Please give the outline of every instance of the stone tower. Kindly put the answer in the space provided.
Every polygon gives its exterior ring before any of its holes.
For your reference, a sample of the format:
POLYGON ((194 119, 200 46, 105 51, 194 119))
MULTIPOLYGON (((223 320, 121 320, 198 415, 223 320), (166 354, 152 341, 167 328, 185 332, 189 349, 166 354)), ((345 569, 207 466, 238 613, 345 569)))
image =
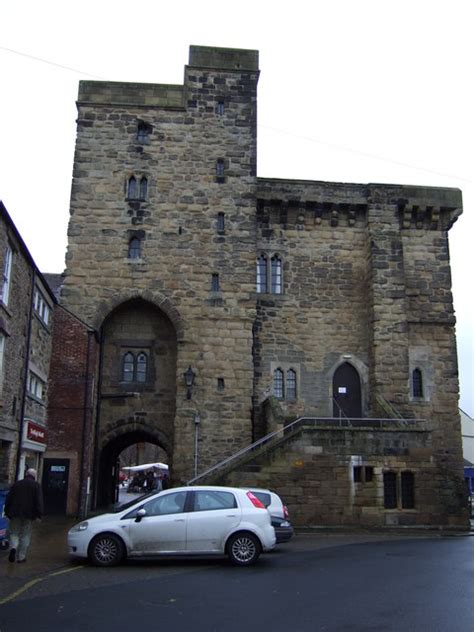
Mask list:
POLYGON ((138 442, 152 442, 166 450, 174 482, 185 481, 272 431, 281 432, 295 418, 309 419, 302 443, 278 445, 281 461, 275 471, 264 460, 254 464, 249 483, 283 488, 296 506, 308 509, 299 522, 313 524, 322 516, 332 523, 413 524, 455 524, 464 521, 460 423, 457 407, 458 381, 447 233, 463 208, 459 190, 379 184, 351 184, 256 178, 256 91, 259 72, 257 51, 192 46, 182 86, 81 81, 78 102, 78 127, 72 189, 66 274, 61 303, 99 333, 93 471, 99 502, 110 497, 114 464, 122 449, 138 442))
POLYGON ((66 278, 62 293, 63 304, 101 332, 101 360, 99 392, 100 451, 112 445, 111 455, 137 439, 155 441, 169 453, 176 479, 193 472, 195 419, 200 419, 200 461, 208 463, 223 454, 229 454, 252 440, 252 325, 254 321, 256 141, 256 91, 259 72, 257 51, 191 47, 183 86, 89 82, 79 83, 77 137, 72 189, 66 278), (190 400, 182 376, 190 366, 195 376, 190 400))

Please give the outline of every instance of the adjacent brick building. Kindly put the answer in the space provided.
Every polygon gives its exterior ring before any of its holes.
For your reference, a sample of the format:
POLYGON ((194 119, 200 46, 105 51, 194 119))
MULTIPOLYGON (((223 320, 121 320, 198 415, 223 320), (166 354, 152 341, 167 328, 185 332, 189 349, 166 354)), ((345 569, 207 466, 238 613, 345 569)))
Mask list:
POLYGON ((99 349, 93 418, 95 459, 91 475, 96 502, 110 500, 114 467, 121 450, 141 440, 156 443, 166 451, 175 483, 187 480, 273 430, 281 429, 297 417, 312 419, 251 462, 245 475, 252 484, 264 483, 290 495, 299 523, 466 525, 463 489, 461 439, 458 409, 458 381, 447 233, 463 209, 459 190, 374 184, 365 185, 258 178, 256 134, 258 59, 257 51, 192 47, 182 86, 81 81, 80 85, 67 262, 61 304, 98 332, 99 349))

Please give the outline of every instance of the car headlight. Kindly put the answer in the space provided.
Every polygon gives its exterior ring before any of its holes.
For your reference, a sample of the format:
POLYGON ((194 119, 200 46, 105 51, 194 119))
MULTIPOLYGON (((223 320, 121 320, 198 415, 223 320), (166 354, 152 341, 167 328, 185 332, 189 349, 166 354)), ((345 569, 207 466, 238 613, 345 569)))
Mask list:
POLYGON ((280 523, 280 527, 290 527, 290 523, 287 521, 283 521, 280 523))
POLYGON ((87 521, 86 521, 79 523, 71 528, 70 531, 71 532, 79 532, 84 531, 88 528, 89 524, 87 521))

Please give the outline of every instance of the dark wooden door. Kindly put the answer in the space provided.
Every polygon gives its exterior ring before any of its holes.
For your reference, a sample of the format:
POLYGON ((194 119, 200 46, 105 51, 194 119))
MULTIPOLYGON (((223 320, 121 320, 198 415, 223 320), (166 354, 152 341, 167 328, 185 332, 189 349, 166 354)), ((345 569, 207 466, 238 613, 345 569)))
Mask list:
POLYGON ((69 471, 70 459, 51 459, 45 458, 43 464, 43 469, 42 486, 45 509, 45 514, 66 514, 69 471))
POLYGON ((333 381, 333 417, 360 418, 362 415, 361 386, 358 372, 351 364, 347 362, 338 367, 334 374, 333 381))

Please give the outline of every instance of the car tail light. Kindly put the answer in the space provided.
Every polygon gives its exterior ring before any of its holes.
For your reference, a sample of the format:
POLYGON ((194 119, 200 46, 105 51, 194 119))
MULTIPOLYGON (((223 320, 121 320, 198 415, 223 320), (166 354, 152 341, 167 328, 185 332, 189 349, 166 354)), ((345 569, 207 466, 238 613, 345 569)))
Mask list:
POLYGON ((247 496, 255 507, 258 508, 265 509, 265 505, 250 491, 247 491, 247 496))
POLYGON ((286 505, 283 505, 283 509, 284 517, 285 519, 289 519, 289 514, 288 509, 286 505))

